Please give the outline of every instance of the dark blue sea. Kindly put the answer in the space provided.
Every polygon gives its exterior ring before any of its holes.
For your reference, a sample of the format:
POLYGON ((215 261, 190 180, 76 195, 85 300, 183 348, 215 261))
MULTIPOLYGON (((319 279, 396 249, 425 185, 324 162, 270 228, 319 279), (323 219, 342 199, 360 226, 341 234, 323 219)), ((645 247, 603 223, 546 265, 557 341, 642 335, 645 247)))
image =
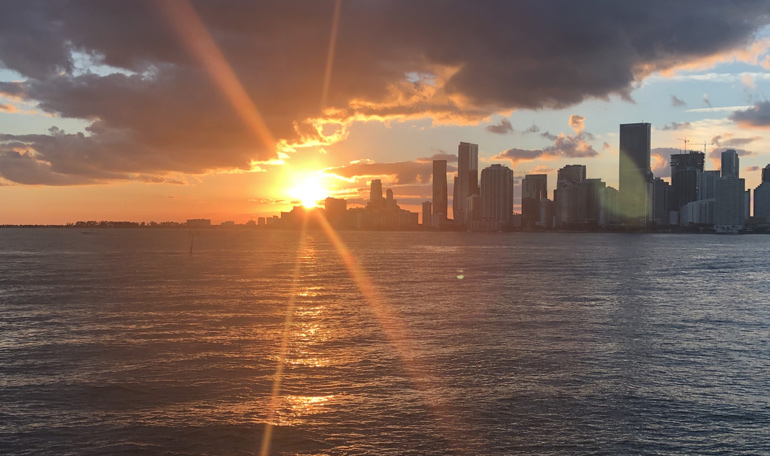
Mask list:
POLYGON ((0 234, 0 453, 19 455, 260 455, 267 424, 271 430, 270 455, 501 455, 770 454, 770 236, 739 236, 646 234, 342 232, 336 244, 323 231, 205 230, 193 237, 185 230, 155 230, 1 229, 0 234))

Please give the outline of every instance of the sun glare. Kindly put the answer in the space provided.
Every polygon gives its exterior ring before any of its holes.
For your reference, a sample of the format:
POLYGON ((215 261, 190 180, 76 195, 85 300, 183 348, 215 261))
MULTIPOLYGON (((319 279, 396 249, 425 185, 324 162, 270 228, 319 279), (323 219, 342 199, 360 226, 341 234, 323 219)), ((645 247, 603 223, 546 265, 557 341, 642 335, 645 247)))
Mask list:
POLYGON ((319 201, 325 199, 328 195, 328 191, 323 182, 322 177, 315 173, 298 174, 294 185, 289 191, 289 196, 295 200, 297 200, 304 206, 308 208, 317 206, 319 201))

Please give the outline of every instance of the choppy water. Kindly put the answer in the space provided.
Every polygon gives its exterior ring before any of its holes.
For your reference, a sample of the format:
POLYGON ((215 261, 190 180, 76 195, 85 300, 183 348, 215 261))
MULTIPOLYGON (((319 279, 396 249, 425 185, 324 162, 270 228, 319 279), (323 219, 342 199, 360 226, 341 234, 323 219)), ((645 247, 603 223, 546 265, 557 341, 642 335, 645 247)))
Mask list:
POLYGON ((770 445, 770 238, 761 236, 619 235, 591 234, 341 233, 371 287, 364 295, 324 233, 246 231, 203 231, 189 255, 189 234, 182 230, 102 230, 87 236, 76 230, 0 229, 0 454, 257 454, 261 445, 289 302, 294 302, 271 454, 333 455, 348 454, 769 454, 770 445))

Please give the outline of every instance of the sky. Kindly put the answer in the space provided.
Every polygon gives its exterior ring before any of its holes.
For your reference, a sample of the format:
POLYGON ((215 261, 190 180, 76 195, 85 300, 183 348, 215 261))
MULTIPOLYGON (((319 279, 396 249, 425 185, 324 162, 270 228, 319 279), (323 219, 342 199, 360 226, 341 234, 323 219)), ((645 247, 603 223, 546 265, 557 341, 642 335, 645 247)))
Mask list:
MULTIPOLYGON (((479 168, 498 162, 512 168, 517 182, 528 173, 548 173, 549 193, 555 186, 556 170, 568 164, 586 164, 588 178, 599 178, 618 188, 618 124, 642 122, 652 123, 652 168, 655 176, 669 178, 669 156, 685 148, 707 152, 707 169, 719 169, 719 154, 728 147, 738 151, 747 188, 758 186, 761 169, 770 163, 770 100, 770 1, 540 1, 536 2, 335 0, 190 2, 186 1, 9 1, 0 2, 0 224, 60 224, 82 220, 177 221, 200 218, 241 223, 287 210, 310 196, 347 198, 349 207, 365 204, 372 178, 392 189, 401 207, 418 212, 422 201, 431 200, 431 160, 448 159, 450 194, 458 144, 462 141, 479 144, 479 168)), ((520 188, 516 185, 514 211, 519 209, 520 188)))

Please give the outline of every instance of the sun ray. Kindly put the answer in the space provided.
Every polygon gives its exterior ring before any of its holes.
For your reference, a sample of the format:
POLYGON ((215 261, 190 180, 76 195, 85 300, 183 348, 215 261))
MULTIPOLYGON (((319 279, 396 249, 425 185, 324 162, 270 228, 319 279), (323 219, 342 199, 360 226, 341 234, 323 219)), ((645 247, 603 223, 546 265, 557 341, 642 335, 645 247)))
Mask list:
POLYGON ((322 110, 326 108, 330 86, 334 58, 336 50, 336 44, 338 33, 340 12, 342 0, 336 0, 334 9, 332 25, 330 34, 330 38, 326 64, 322 91, 321 106, 322 110))
POLYGON ((156 2, 165 14, 192 54, 206 70, 218 88, 228 100, 247 126, 262 144, 271 151, 275 148, 276 141, 260 113, 208 31, 197 13, 188 0, 169 0, 156 2))

